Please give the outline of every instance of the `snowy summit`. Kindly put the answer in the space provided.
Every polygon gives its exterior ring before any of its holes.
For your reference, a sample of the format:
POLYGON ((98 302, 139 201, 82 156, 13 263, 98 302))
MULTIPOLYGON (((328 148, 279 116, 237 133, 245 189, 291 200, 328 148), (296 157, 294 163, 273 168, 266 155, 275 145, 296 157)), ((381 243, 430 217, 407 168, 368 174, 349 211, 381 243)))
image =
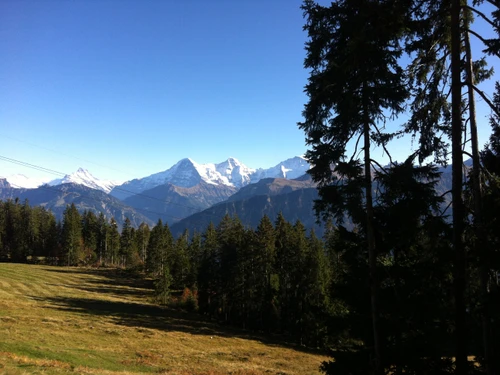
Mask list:
POLYGON ((53 180, 48 183, 50 186, 54 186, 63 184, 68 183, 72 183, 81 185, 86 186, 90 188, 100 190, 108 194, 118 184, 111 181, 101 180, 93 176, 87 169, 79 168, 75 173, 69 174, 65 176, 61 179, 57 179, 53 180))

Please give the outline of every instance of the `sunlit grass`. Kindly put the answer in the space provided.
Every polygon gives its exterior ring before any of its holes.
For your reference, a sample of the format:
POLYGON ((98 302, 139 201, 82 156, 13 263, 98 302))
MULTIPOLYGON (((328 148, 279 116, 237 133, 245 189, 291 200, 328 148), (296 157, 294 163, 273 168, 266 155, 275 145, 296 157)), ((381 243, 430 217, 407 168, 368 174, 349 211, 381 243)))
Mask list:
POLYGON ((161 308, 151 303, 151 291, 149 282, 129 278, 112 270, 101 270, 0 263, 0 374, 142 374, 149 373, 172 374, 204 374, 208 375, 229 374, 247 375, 260 374, 307 374, 318 373, 319 364, 327 357, 242 331, 218 326, 196 314, 190 314, 161 308))

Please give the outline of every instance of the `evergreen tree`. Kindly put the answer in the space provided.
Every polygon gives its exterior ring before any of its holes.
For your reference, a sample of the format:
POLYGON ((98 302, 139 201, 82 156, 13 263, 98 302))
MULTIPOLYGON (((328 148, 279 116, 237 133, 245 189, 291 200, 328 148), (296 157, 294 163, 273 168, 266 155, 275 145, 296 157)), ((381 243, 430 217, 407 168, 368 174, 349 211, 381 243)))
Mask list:
POLYGON ((197 282, 199 274, 201 264, 202 260, 202 238, 201 233, 195 232, 189 244, 188 249, 188 254, 190 267, 186 282, 189 287, 197 289, 197 282))
POLYGON ((146 263, 147 256, 147 252, 148 244, 150 236, 150 229, 148 225, 146 223, 142 222, 136 232, 137 248, 139 252, 140 257, 142 264, 146 263))
POLYGON ((46 257, 51 257, 57 250, 58 242, 58 238, 57 223, 55 217, 52 212, 48 211, 44 208, 41 208, 39 212, 39 238, 38 245, 36 253, 37 256, 46 257))
POLYGON ((118 225, 115 219, 112 217, 110 221, 109 228, 109 242, 107 247, 106 262, 108 264, 115 266, 117 265, 119 260, 118 257, 120 249, 120 234, 118 230, 118 225))
POLYGON ((303 327, 301 334, 301 341, 308 346, 321 347, 325 347, 328 330, 327 324, 330 313, 330 305, 329 296, 331 281, 331 272, 323 243, 315 234, 312 229, 308 239, 308 246, 304 261, 304 293, 302 317, 303 327))
POLYGON ((168 267, 164 267, 160 276, 155 282, 155 297, 158 302, 163 305, 167 305, 170 299, 171 291, 171 285, 173 280, 168 267))
POLYGON ((65 262, 68 266, 72 265, 76 265, 83 259, 83 244, 81 226, 81 217, 75 205, 72 202, 71 206, 68 205, 63 213, 62 238, 63 252, 65 256, 65 262))
POLYGON ((256 326, 267 331, 273 330, 277 318, 276 313, 276 298, 279 286, 278 281, 278 276, 274 268, 276 260, 276 256, 275 231, 272 223, 268 216, 264 215, 259 224, 255 232, 253 249, 254 253, 253 272, 252 284, 255 291, 253 306, 254 311, 252 314, 256 319, 256 326))
POLYGON ((13 201, 9 199, 5 203, 5 233, 3 242, 4 244, 4 252, 14 261, 26 261, 23 259, 22 234, 21 213, 19 201, 17 198, 13 201))
POLYGON ((213 223, 210 223, 203 235, 202 248, 202 253, 198 278, 199 304, 200 312, 213 316, 217 311, 220 291, 221 263, 217 231, 213 223))
POLYGON ((110 226, 105 217, 101 211, 97 220, 96 229, 97 250, 98 262, 101 266, 108 258, 108 246, 109 242, 110 226))
POLYGON ((86 263, 95 263, 97 256, 97 247, 98 235, 97 218, 92 211, 86 210, 82 215, 82 236, 86 263))
POLYGON ((291 270, 293 270, 295 266, 292 259, 292 249, 294 245, 293 230, 293 226, 284 219, 284 218, 281 212, 276 219, 275 228, 275 240, 276 260, 275 271, 278 277, 278 299, 277 297, 280 320, 280 329, 284 331, 288 331, 292 328, 288 326, 291 320, 289 317, 292 313, 290 310, 290 301, 293 297, 292 292, 292 279, 291 270))
POLYGON ((388 117, 402 112, 404 103, 408 95, 404 81, 403 69, 397 63, 403 52, 398 42, 404 27, 404 11, 398 1, 337 1, 327 8, 306 0, 303 7, 307 19, 305 27, 310 39, 306 44, 307 55, 304 66, 311 70, 306 90, 309 100, 303 113, 304 121, 298 126, 305 131, 307 143, 313 147, 305 154, 312 164, 310 172, 314 180, 319 183, 320 203, 315 207, 320 211, 338 212, 337 201, 345 202, 350 189, 358 190, 361 179, 364 194, 355 193, 363 199, 365 216, 362 221, 359 217, 360 207, 347 212, 356 223, 364 227, 369 258, 373 343, 374 373, 382 374, 383 355, 379 319, 378 279, 372 191, 372 182, 370 144, 373 137, 384 146, 388 138, 380 133, 378 125, 388 117), (355 159, 355 154, 346 162, 348 156, 346 152, 347 143, 363 137, 364 156, 362 164, 355 159), (340 183, 331 169, 332 164, 343 179, 340 183), (350 175, 354 181, 352 185, 350 175))
POLYGON ((137 249, 136 237, 135 230, 132 226, 130 219, 127 217, 125 220, 120 237, 120 248, 119 252, 120 260, 120 265, 123 267, 132 267, 138 264, 139 260, 139 255, 137 249))
POLYGON ((175 242, 171 256, 169 261, 170 265, 171 274, 174 281, 174 288, 181 290, 188 286, 188 278, 190 270, 190 266, 188 250, 189 244, 189 234, 187 229, 175 242))

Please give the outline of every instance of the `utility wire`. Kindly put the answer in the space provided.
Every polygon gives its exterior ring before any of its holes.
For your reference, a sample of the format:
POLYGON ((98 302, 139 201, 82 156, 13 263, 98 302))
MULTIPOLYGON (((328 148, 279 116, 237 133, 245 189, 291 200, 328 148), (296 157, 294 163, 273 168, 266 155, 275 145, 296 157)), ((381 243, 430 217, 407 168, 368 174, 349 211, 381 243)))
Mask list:
POLYGON ((74 159, 86 162, 97 166, 102 167, 122 173, 132 176, 132 175, 129 171, 125 171, 106 165, 105 165, 81 158, 59 151, 48 148, 47 147, 36 144, 19 139, 16 138, 5 134, 0 134, 1 138, 6 138, 35 147, 49 151, 53 153, 62 155, 73 158, 74 159))
MULTIPOLYGON (((0 160, 6 161, 15 164, 30 168, 52 174, 61 177, 68 175, 68 174, 40 166, 4 156, 0 155, 0 160)), ((114 187, 115 190, 139 196, 158 201, 164 203, 194 210, 197 211, 194 213, 201 213, 212 217, 214 216, 199 210, 199 208, 178 203, 154 197, 144 194, 140 193, 136 193, 119 187, 114 187)), ((165 213, 161 213, 145 209, 131 207, 138 211, 142 211, 152 213, 163 216, 167 216, 178 220, 182 220, 182 218, 176 217, 165 213)), ((45 184, 38 188, 42 188, 60 192, 62 191, 45 184)), ((90 199, 100 202, 101 201, 87 195, 81 194, 90 199)), ((122 201, 119 202, 123 203, 122 201)))

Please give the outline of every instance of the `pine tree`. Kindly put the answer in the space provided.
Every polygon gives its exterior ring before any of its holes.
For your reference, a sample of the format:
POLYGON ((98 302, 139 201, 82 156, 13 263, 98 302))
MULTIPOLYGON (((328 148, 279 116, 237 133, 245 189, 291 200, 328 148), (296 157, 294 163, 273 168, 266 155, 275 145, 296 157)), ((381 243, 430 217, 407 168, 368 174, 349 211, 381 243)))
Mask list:
POLYGON ((76 265, 83 259, 83 245, 81 225, 81 217, 73 202, 70 207, 68 205, 63 213, 62 236, 63 251, 65 255, 65 262, 68 266, 72 265, 76 265))
POLYGON ((109 242, 110 226, 105 217, 103 213, 101 212, 98 217, 96 226, 97 248, 98 262, 101 266, 108 258, 108 248, 109 242))
POLYGON ((188 278, 190 269, 190 265, 188 252, 189 240, 189 234, 187 230, 175 241, 170 258, 170 264, 171 274, 174 281, 174 288, 181 290, 188 286, 188 278))
POLYGON ((275 231, 272 223, 268 216, 264 215, 259 224, 256 230, 254 238, 254 277, 252 281, 255 291, 255 300, 254 305, 255 311, 254 316, 258 317, 256 325, 261 329, 268 331, 272 330, 276 319, 275 312, 276 298, 278 290, 277 280, 278 276, 274 268, 276 260, 276 256, 275 231))
POLYGON ((118 225, 113 216, 110 221, 109 228, 109 242, 107 248, 107 262, 113 266, 117 265, 119 260, 118 257, 120 249, 120 234, 118 230, 118 225))
POLYGON ((173 280, 168 267, 164 267, 160 276, 155 282, 155 297, 158 302, 163 305, 167 305, 170 299, 171 291, 171 285, 173 280))
POLYGON ((305 154, 312 164, 310 172, 314 180, 319 183, 320 202, 316 207, 319 212, 339 212, 335 206, 338 201, 345 202, 350 190, 359 188, 360 178, 363 182, 363 193, 354 194, 363 197, 365 216, 363 222, 358 219, 360 207, 348 212, 353 221, 364 226, 369 259, 373 340, 374 374, 383 374, 382 335, 379 322, 379 311, 376 236, 374 225, 370 144, 373 137, 384 146, 387 139, 380 132, 380 125, 386 118, 402 112, 404 103, 408 95, 404 82, 403 70, 397 63, 403 52, 398 42, 403 30, 404 10, 397 1, 337 1, 327 8, 306 0, 303 7, 307 19, 305 27, 310 39, 306 44, 307 55, 304 66, 311 70, 306 90, 309 100, 303 112, 304 121, 298 126, 305 131, 307 143, 313 147, 305 154), (363 137, 364 156, 362 164, 355 159, 354 153, 348 162, 346 149, 349 142, 363 137), (340 183, 331 169, 332 164, 343 179, 340 183), (361 179, 362 168, 365 174, 361 179), (349 176, 354 180, 352 185, 349 176))
POLYGON ((82 215, 82 236, 84 248, 85 258, 86 263, 95 263, 97 256, 97 245, 98 238, 97 218, 92 211, 86 210, 82 215))
POLYGON ((140 255, 140 257, 142 264, 146 263, 147 256, 147 252, 148 244, 150 236, 150 229, 148 225, 146 223, 142 222, 136 232, 137 247, 140 255))
POLYGON ((197 281, 199 276, 200 268, 202 260, 202 238, 201 233, 195 232, 189 244, 188 249, 188 254, 190 267, 189 272, 187 279, 187 284, 192 288, 197 289, 197 281))
POLYGON ((139 255, 137 250, 136 235, 135 230, 132 226, 130 219, 127 217, 125 220, 120 237, 120 249, 119 253, 120 259, 120 263, 122 267, 133 267, 137 265, 139 261, 139 255))
POLYGON ((212 221, 207 228, 203 235, 202 248, 202 253, 198 278, 199 304, 200 312, 206 313, 212 317, 216 314, 218 307, 221 281, 220 280, 221 275, 220 271, 221 267, 221 263, 217 231, 212 221))

